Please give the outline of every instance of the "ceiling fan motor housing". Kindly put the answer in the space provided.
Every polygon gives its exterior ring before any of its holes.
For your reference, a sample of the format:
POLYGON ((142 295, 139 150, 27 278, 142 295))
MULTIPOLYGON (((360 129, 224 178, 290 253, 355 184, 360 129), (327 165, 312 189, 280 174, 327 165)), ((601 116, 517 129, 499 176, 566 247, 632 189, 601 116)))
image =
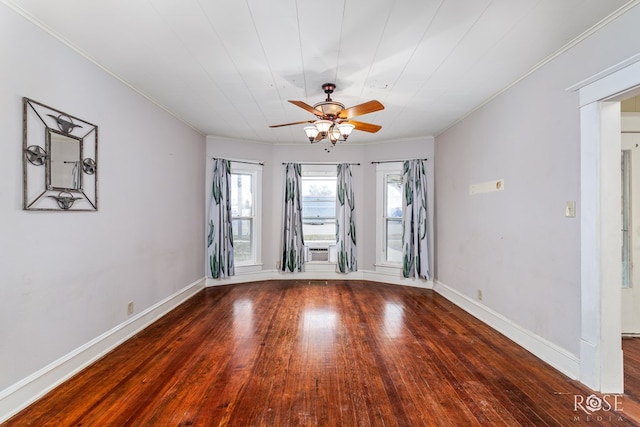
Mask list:
POLYGON ((339 112, 345 108, 343 104, 330 100, 315 104, 314 108, 320 111, 323 116, 331 120, 337 118, 339 112))
POLYGON ((343 104, 336 102, 331 99, 330 94, 335 90, 336 86, 334 83, 324 83, 322 86, 323 91, 327 96, 326 100, 318 103, 314 105, 314 108, 320 111, 324 117, 330 120, 335 119, 340 111, 341 111, 345 108, 343 104))

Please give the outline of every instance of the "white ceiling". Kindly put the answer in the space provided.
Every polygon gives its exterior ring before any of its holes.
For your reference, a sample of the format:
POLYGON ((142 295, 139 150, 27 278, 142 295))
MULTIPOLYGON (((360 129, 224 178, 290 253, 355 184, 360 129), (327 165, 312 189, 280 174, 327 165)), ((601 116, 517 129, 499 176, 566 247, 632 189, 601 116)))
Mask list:
POLYGON ((364 143, 437 134, 526 73, 530 69, 628 2, 625 0, 225 0, 3 0, 205 135, 278 143, 307 143, 301 125, 272 129, 267 126, 315 118, 286 100, 300 100, 312 105, 324 99, 321 86, 325 82, 337 83, 333 99, 349 107, 376 98, 387 108, 356 120, 383 125, 379 133, 354 132, 348 142, 364 143))

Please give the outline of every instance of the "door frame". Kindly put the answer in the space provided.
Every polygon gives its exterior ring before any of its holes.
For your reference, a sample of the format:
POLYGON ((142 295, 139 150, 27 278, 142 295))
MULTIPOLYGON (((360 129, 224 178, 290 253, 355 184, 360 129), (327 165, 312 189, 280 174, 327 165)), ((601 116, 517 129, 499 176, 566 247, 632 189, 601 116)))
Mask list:
POLYGON ((620 208, 621 201, 620 136, 621 127, 620 100, 627 97, 640 86, 640 53, 568 89, 579 92, 580 105, 581 223, 581 326, 580 349, 580 381, 591 388, 604 393, 622 393, 624 389, 623 379, 624 375, 621 339, 621 267, 620 250, 622 242, 620 208))

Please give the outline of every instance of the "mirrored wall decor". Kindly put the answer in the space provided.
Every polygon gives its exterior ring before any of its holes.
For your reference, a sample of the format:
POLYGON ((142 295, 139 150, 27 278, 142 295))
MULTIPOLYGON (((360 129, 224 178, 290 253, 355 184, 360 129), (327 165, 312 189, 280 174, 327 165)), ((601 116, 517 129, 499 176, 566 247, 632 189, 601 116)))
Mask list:
POLYGON ((98 127, 88 122, 25 97, 23 101, 23 209, 28 210, 80 211, 96 211, 98 207, 97 188, 97 161, 98 127))

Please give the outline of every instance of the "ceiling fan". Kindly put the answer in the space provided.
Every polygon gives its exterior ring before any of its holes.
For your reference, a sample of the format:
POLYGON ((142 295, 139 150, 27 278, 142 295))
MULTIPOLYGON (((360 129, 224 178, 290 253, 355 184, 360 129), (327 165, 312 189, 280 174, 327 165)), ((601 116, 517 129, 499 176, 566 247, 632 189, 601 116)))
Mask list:
POLYGON ((375 100, 369 101, 346 109, 344 105, 331 99, 331 95, 336 87, 334 83, 324 83, 322 88, 327 96, 326 100, 315 104, 313 107, 302 101, 289 100, 289 102, 315 115, 317 120, 309 120, 269 126, 272 128, 309 123, 314 125, 305 127, 304 130, 311 143, 317 142, 327 138, 333 146, 338 141, 345 141, 348 137, 353 129, 367 132, 374 133, 380 130, 382 126, 353 120, 350 118, 382 110, 384 107, 379 101, 375 100))

